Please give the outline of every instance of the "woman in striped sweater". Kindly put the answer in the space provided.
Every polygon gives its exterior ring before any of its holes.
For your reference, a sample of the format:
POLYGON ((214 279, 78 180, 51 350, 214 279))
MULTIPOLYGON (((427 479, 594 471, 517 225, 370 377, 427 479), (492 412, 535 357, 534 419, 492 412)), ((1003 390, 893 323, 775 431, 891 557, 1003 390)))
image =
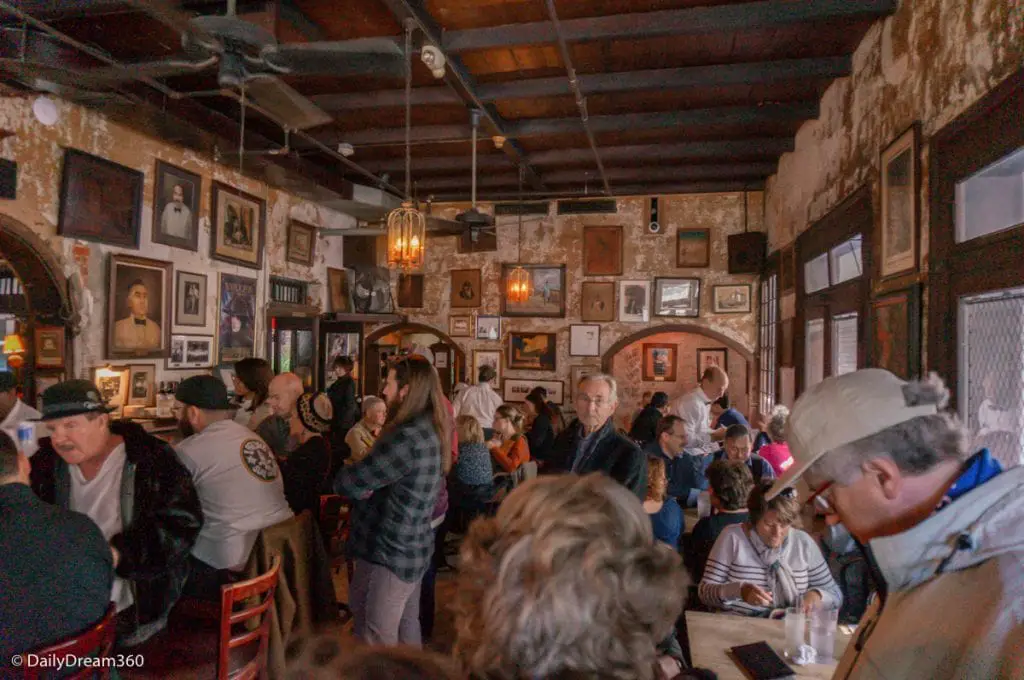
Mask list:
POLYGON ((764 498, 773 483, 767 480, 752 490, 748 502, 749 522, 728 527, 719 536, 709 556, 698 591, 701 601, 708 606, 748 616, 768 616, 773 609, 795 606, 800 601, 806 612, 818 604, 837 609, 842 603, 842 595, 817 544, 809 534, 792 526, 799 517, 800 503, 794 490, 788 488, 769 502, 764 498))

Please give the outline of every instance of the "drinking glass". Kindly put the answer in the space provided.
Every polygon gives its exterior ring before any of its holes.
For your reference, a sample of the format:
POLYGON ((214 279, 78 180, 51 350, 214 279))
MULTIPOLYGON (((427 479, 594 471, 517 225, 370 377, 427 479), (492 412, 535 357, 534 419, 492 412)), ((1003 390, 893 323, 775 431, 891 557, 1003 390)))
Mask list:
POLYGON ((698 496, 697 502, 698 516, 701 518, 710 517, 712 508, 709 491, 702 491, 698 496))
POLYGON ((838 621, 838 610, 830 607, 817 606, 812 610, 810 618, 810 644, 815 650, 818 663, 828 663, 832 661, 834 652, 835 638, 838 621))
POLYGON ((784 652, 787 656, 794 657, 799 654, 799 647, 805 643, 806 617, 801 606, 787 608, 785 614, 785 645, 784 652))

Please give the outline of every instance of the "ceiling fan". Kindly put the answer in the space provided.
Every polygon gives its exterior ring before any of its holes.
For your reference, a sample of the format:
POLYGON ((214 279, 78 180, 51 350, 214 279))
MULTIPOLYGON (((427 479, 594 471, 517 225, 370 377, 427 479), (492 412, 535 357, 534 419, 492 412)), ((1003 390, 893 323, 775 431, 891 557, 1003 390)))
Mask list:
POLYGON ((472 132, 472 168, 471 191, 471 207, 466 211, 457 215, 455 219, 464 226, 464 231, 469 231, 470 241, 477 241, 480 235, 486 232, 494 233, 495 221, 494 216, 481 212, 477 207, 476 195, 477 181, 477 136, 481 112, 474 108, 471 112, 472 132))
MULTIPOLYGON (((336 228, 328 228, 317 230, 321 236, 382 236, 386 234, 386 228, 387 216, 391 209, 350 201, 324 201, 324 205, 356 217, 360 226, 348 229, 336 228)), ((430 215, 430 204, 426 203, 426 232, 432 236, 460 236, 465 230, 465 226, 459 222, 430 215)))

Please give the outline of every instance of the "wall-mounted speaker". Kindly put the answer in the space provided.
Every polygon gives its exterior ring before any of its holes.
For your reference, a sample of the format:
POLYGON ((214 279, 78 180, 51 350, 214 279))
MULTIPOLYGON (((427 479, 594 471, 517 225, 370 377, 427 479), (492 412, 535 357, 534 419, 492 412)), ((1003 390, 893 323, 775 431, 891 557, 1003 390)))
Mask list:
POLYGON ((762 232, 745 232, 728 236, 728 270, 730 274, 757 274, 761 272, 765 259, 767 246, 766 235, 762 232))
POLYGON ((646 206, 647 228, 649 234, 660 234, 662 230, 660 211, 659 197, 656 196, 647 198, 646 206))

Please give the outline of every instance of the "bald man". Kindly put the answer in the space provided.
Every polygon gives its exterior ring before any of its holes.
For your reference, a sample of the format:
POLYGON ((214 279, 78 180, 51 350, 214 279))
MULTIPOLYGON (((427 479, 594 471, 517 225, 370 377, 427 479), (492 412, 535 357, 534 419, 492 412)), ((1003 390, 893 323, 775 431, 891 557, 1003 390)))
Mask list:
POLYGON ((710 366, 703 372, 699 385, 693 390, 683 395, 672 404, 670 412, 684 420, 688 440, 686 452, 696 456, 706 455, 719 449, 718 443, 724 438, 726 427, 710 430, 710 416, 711 404, 720 398, 728 390, 729 380, 728 376, 719 366, 710 366))
POLYGON ((296 374, 288 372, 274 377, 270 383, 266 402, 274 415, 264 420, 257 428, 257 432, 272 449, 279 458, 285 458, 300 445, 296 434, 302 430, 298 417, 296 406, 299 398, 304 390, 302 381, 296 374))

